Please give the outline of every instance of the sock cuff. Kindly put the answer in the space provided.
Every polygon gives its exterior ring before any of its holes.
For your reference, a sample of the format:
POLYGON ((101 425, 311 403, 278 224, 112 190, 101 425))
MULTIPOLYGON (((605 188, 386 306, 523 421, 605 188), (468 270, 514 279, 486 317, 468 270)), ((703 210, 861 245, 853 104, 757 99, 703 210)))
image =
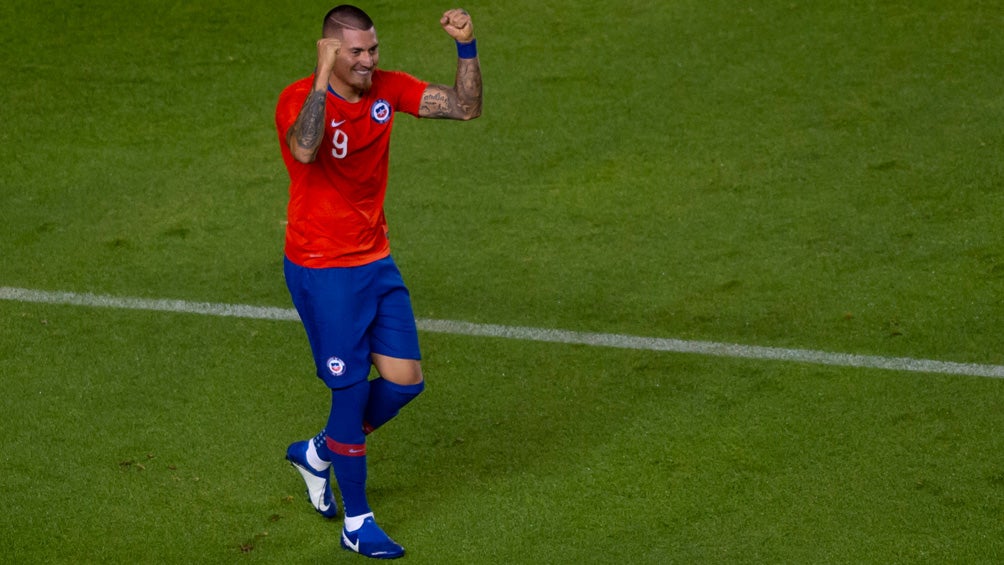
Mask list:
POLYGON ((422 392, 425 387, 425 381, 423 380, 417 384, 409 385, 404 385, 398 384, 384 378, 382 378, 383 382, 381 385, 402 394, 412 395, 416 395, 422 392))
POLYGON ((357 530, 362 526, 365 519, 374 517, 373 511, 357 516, 351 516, 353 517, 346 516, 344 520, 346 531, 353 531, 357 530))
POLYGON ((328 468, 330 462, 321 451, 327 451, 326 446, 322 446, 318 442, 317 438, 309 441, 306 451, 306 459, 308 464, 316 471, 322 471, 328 468))

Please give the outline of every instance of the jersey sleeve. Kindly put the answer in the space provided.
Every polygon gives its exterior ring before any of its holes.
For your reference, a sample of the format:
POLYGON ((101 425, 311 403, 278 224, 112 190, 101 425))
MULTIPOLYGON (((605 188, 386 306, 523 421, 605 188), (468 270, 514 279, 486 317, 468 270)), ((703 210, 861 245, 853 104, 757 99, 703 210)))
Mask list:
POLYGON ((276 106, 275 122, 280 141, 284 143, 289 129, 295 122, 306 98, 309 93, 309 88, 304 87, 305 84, 312 84, 313 80, 312 77, 308 77, 292 84, 282 91, 276 106))
POLYGON ((398 94, 395 106, 397 110, 418 117, 422 97, 429 83, 416 78, 406 73, 398 71, 391 71, 387 73, 394 85, 394 89, 398 94))

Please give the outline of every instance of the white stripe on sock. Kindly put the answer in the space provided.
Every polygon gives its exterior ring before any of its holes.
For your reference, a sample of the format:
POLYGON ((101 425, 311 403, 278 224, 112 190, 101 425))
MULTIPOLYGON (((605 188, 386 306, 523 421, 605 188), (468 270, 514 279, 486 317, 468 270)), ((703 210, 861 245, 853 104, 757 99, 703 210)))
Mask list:
POLYGON ((344 521, 345 525, 345 530, 349 532, 355 531, 361 528, 366 518, 369 518, 375 515, 371 512, 366 514, 352 517, 346 516, 344 521))
POLYGON ((330 466, 330 462, 324 460, 319 457, 313 439, 309 439, 308 442, 308 446, 306 452, 307 463, 315 470, 322 471, 326 469, 330 466))

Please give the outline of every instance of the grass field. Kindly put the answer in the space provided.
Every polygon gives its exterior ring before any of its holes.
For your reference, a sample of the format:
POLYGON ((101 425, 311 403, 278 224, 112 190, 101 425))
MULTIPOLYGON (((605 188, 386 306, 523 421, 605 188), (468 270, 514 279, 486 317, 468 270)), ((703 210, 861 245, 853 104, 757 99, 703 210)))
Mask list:
MULTIPOLYGON (((421 318, 1001 366, 1004 319, 1004 10, 987 1, 720 2, 630 0, 614 3, 471 2, 484 70, 485 113, 473 123, 397 120, 387 209, 395 252, 421 318)), ((999 563, 1004 557, 1004 382, 991 378, 722 357, 422 332, 427 393, 370 440, 370 493, 378 518, 417 563, 999 563)), ((316 2, 31 2, 12 0, 0 6, 0 269, 0 288, 289 308, 280 266, 286 185, 271 117, 280 89, 311 71, 320 16, 331 6, 316 2)), ((287 443, 314 434, 326 418, 328 396, 313 374, 305 337, 297 322, 0 300, 0 380, 4 388, 0 450, 0 563, 361 563, 362 559, 338 548, 339 522, 320 519, 303 499, 301 479, 282 459, 287 443)), ((378 23, 383 65, 438 82, 452 82, 456 50, 436 22, 447 4, 378 1, 362 5, 378 23)))

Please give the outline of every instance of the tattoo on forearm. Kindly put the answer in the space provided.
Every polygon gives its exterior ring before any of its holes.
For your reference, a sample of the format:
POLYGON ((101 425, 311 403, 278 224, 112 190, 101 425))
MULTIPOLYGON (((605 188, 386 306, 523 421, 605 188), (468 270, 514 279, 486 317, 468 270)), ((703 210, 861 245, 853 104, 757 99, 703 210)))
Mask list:
POLYGON ((458 65, 456 80, 456 88, 460 104, 464 109, 466 114, 470 116, 477 116, 481 114, 482 98, 482 77, 479 63, 477 59, 461 59, 458 65))
POLYGON ((430 85, 421 102, 420 114, 424 116, 436 118, 468 119, 480 116, 482 107, 482 80, 480 66, 477 59, 461 59, 458 64, 456 79, 456 85, 452 88, 440 85, 430 85))
POLYGON ((299 146, 305 149, 314 149, 319 146, 324 132, 324 120, 326 96, 326 91, 313 91, 307 98, 293 127, 293 133, 299 146))

